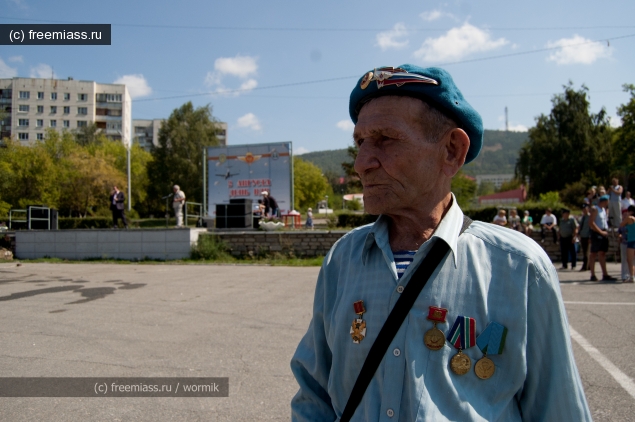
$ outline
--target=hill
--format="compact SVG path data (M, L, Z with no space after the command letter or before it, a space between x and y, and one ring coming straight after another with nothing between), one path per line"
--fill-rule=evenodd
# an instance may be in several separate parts
M519 150L524 142L529 138L527 132L510 132L494 130L485 130L484 135L484 143L483 148L479 156L471 163L464 167L464 172L469 175L473 176L483 174L513 174ZM300 156L302 159L313 163L321 168L324 173L328 172L343 175L341 163L347 161L351 161L346 148L342 149L319 151L307 153Z

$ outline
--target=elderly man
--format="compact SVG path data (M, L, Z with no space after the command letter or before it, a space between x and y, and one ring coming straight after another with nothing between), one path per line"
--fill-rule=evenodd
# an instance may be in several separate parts
M541 247L518 232L465 218L450 190L452 178L464 164L476 158L482 146L482 120L465 100L448 73L441 69L403 65L398 68L379 68L364 74L351 93L349 110L355 126L354 139L359 151L354 165L363 185L365 210L380 216L375 223L352 230L334 245L324 260L316 286L312 321L290 364L300 388L291 404L293 421L354 421L533 420L583 421L591 419L571 349L569 330L555 269Z

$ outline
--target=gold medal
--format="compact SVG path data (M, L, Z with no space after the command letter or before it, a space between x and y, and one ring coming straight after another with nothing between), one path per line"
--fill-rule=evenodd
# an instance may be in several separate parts
M488 379L494 375L495 371L495 366L492 360L485 356L476 362L475 367L475 372L478 377L483 380Z
M445 335L442 331L437 328L435 323L435 326L426 332L424 336L424 344L430 349L435 351L441 349L445 344Z
M366 332L366 322L362 319L363 315L366 311L364 304L362 300L353 303L355 313L360 317L353 320L350 331L353 343L358 344L365 338Z
M459 349L458 353L452 358L450 362L450 366L453 372L458 375L463 375L470 371L471 365L471 359L465 354L463 354L461 349Z

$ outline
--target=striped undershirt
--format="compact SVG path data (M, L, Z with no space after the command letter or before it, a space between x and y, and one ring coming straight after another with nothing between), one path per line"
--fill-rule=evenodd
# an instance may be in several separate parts
M416 251L401 250L393 252L394 259L396 266L398 278L400 279L408 267L413 261L414 256Z

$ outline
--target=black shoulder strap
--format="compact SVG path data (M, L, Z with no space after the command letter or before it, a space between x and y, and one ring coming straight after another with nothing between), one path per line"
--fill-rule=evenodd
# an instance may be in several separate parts
M393 339L428 280L450 249L446 242L437 240L408 283L394 306L371 348L355 383L340 420L342 422L349 422L362 399L365 392ZM464 215L464 221L459 236L467 229L472 222L470 218Z

